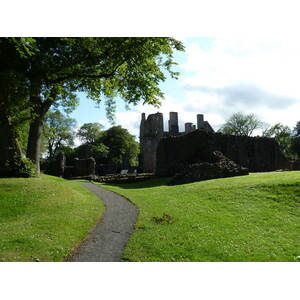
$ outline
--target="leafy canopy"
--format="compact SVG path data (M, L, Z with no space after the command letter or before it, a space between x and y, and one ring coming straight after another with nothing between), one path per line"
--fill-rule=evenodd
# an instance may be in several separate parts
M108 118L113 121L116 105L116 98L120 97L128 104L146 103L151 105L158 106L163 95L159 85L169 76L176 79L179 74L173 70L175 63L173 56L174 51L184 51L183 43L172 38L93 38L89 37L81 38L39 38L0 38L0 125L6 124L10 139L4 142L0 140L0 151L6 154L0 160L0 165L5 166L8 161L11 165L15 159L20 160L22 156L21 148L18 144L17 131L21 132L20 136L25 140L28 135L28 143L22 142L22 148L28 147L25 155L35 163L39 172L40 145L42 121L50 107L55 109L62 107L66 113L70 113L78 104L77 92L84 92L89 98L105 105ZM29 127L24 125L25 121L30 123ZM7 148L3 146L9 144Z
M105 131L100 139L101 142L109 148L108 157L107 156L108 163L115 164L122 164L134 166L138 165L139 144L135 140L134 136L129 133L127 129L125 129L120 126L114 126L109 129Z
M101 142L97 142L92 144L86 143L82 144L74 149L69 157L69 160L71 160L75 158L75 157L80 158L86 158L93 157L96 161L98 163L106 163L107 161L107 157L109 152L109 148ZM66 156L67 156L68 159L68 153Z
M120 126L114 126L106 130L101 132L100 137L90 143L86 142L79 146L74 149L73 153L70 153L69 158L71 159L76 157L83 158L94 157L97 163L111 164L129 166L138 166L139 144L135 141L135 137L129 133L127 129L125 129Z
M263 124L262 123L254 114L250 114L246 115L240 112L233 114L220 129L219 131L224 134L233 135L246 136L250 136L252 135L254 130L257 129L261 128Z
M78 131L77 135L80 139L82 141L85 143L93 143L98 139L100 138L102 132L103 126L99 123L95 123L97 122L93 123L86 123L82 125Z
M125 38L32 38L27 40L11 38L7 42L14 46L10 49L21 62L19 71L29 84L38 87L36 92L40 93L41 101L63 106L67 109L74 109L78 101L76 95L78 91L86 92L89 98L99 102L105 101L108 117L112 119L115 109L115 97L119 96L128 103L136 104L141 101L153 105L159 105L163 95L158 84L165 80L167 72L173 78L178 78L178 73L173 71L172 67L176 64L173 59L173 50L183 51L184 47L182 43L172 38Z
M43 133L46 140L48 154L49 158L53 158L57 152L58 149L62 146L73 146L74 144L75 133L74 128L76 124L76 120L68 117L64 115L58 110L54 111L55 110L50 110L46 115L44 120L43 129Z
M292 156L292 135L292 131L289 127L284 125L280 123L277 123L264 131L262 136L269 137L273 137L277 141L282 152L287 156Z

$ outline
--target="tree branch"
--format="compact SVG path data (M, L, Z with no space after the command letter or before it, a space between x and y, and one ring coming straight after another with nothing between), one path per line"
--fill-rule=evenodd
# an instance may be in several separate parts
M87 74L79 73L79 72L75 74L74 73L59 77L55 79L47 79L46 82L50 84L54 84L61 83L68 80L73 80L86 78L87 79L102 79L100 78L106 79L110 78L115 74L117 70L125 61L123 61L117 65L112 72L108 73L92 74Z

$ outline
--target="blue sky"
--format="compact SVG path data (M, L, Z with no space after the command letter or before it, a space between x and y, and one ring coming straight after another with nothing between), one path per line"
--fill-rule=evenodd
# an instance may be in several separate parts
M174 58L179 65L175 67L181 74L179 80L168 79L160 86L165 95L159 110L150 106L140 104L127 111L122 100L118 99L117 103L116 124L124 127L137 137L141 113L145 111L147 115L158 111L163 112L165 125L167 128L168 113L176 110L179 114L179 124L182 131L184 122L196 122L196 114L203 113L205 118L217 130L234 112L254 113L264 122L271 125L279 122L292 128L300 118L298 114L300 110L300 87L298 83L300 76L300 44L298 40L271 39L251 37L223 38L199 37L201 38L177 38L183 41L186 48L185 53L179 52L175 53ZM84 94L80 94L80 106L70 115L77 120L78 126L88 122L99 122L107 128L111 126L105 116L105 110L103 105L97 108L93 101L86 99Z

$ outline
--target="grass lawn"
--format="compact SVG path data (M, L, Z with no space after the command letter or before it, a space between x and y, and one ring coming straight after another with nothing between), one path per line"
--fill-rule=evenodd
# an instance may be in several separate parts
M41 178L5 178L0 180L0 261L63 261L73 248L79 244L100 217L104 210L104 206L100 200L77 182L72 182L56 177L43 175Z
M284 172L257 173L246 176L211 180L177 186L166 186L167 179L155 179L140 183L132 184L103 184L102 186L127 197L138 206L140 212L136 228L125 249L124 258L131 261L297 261L300 254L300 171Z

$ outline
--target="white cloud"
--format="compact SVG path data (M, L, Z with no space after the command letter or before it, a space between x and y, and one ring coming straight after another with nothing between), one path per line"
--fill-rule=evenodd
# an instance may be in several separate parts
M257 108L264 107L268 107L274 109L281 109L289 107L299 101L299 99L283 95L270 93L254 85L246 83L238 83L240 84L230 85L220 88L215 88L204 86L188 87L186 89L199 91L211 95L215 95L221 98L224 105L231 107L237 105L246 106L251 105Z
M74 147L77 147L82 144L82 141L77 137L75 137L74 140Z
M201 102L202 111L207 111L208 115L215 112L212 122L216 122L218 118L224 120L231 114L238 111L246 113L255 113L268 123L280 122L293 127L300 118L299 114L300 90L300 40L290 39L273 40L242 37L244 38L216 39L212 49L204 50L195 42L187 46L187 61L180 67L190 74L181 79L181 85L186 89L186 98L188 103L192 102L196 103Z
M77 147L82 144L82 141L78 138L80 137L75 136L74 141L74 147ZM80 128L83 124L77 124L75 127L75 132L77 133Z
M187 48L187 62L181 65L184 70L196 72L195 74L183 79L183 84L194 85L203 85L213 87L220 87L241 82L249 82L271 92L292 96L300 96L299 82L300 70L300 44L299 40L268 41L259 39L241 38L237 39L216 39L214 46L210 51L205 51L196 43L190 44Z

